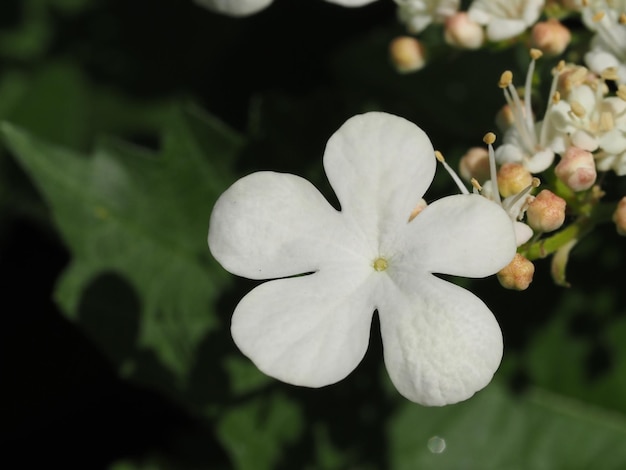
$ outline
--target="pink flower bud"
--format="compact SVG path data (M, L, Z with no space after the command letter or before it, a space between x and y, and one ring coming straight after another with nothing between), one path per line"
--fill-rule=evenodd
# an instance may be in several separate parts
M518 194L532 184L533 180L532 174L527 170L526 170L522 164L509 162L502 165L499 170L497 176L497 181L499 192L504 198Z
M568 28L555 19L551 18L544 22L537 22L532 29L532 34L531 39L533 46L539 49L547 55L554 56L559 55L564 52L571 40L571 34Z
M490 175L489 156L488 150L483 147L471 147L461 159L459 165L459 170L461 177L467 181L469 181L473 178L480 182L483 182L489 179Z
M466 12L459 12L447 17L445 21L445 26L444 37L446 42L450 45L465 49L477 49L481 47L484 41L484 31L481 25L471 20Z
M618 234L622 236L626 236L626 196L624 196L619 202L615 211L612 218L613 222L615 223Z
M555 168L555 173L557 177L571 189L574 191L580 191L588 189L595 183L597 175L593 156L590 152L571 145L562 156Z
M532 201L529 205L526 212L527 220L528 224L535 230L543 232L551 232L561 227L564 222L565 218L566 201L549 190L542 190Z
M512 261L505 267L497 273L498 280L503 287L508 289L519 290L519 291L527 289L532 281L534 274L535 268L532 262L517 252Z
M424 46L415 38L408 36L400 36L391 41L389 48L391 62L399 73L410 73L422 69L426 64Z

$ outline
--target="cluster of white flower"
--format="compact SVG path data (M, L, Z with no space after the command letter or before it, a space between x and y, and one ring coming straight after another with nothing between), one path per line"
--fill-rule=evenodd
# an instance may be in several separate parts
M495 135L489 132L483 139L487 146L470 149L460 161L460 178L417 126L401 118L383 113L369 113L349 119L328 141L323 166L342 207L337 212L310 183L296 176L271 172L254 173L236 182L218 199L211 216L208 241L213 256L232 274L265 281L243 298L233 314L232 333L236 344L264 372L291 384L319 387L340 381L358 365L367 350L372 314L378 310L386 366L393 383L406 398L425 405L444 405L467 399L490 381L502 358L502 337L497 322L485 304L469 292L439 278L434 273L481 277L497 273L503 287L521 290L528 288L534 273L533 259L553 254L554 280L565 285L564 267L570 251L582 234L596 223L613 221L620 235L626 235L626 198L599 211L603 191L597 183L598 172L609 171L626 176L626 0L564 0L549 3L562 13L579 15L594 35L584 55L587 67L561 61L554 69L545 111L539 119L531 107L532 85L536 62L543 54L557 56L567 48L572 34L554 17L538 22L546 7L544 0L474 0L466 12L460 12L460 0L396 0L399 20L415 35L434 23L443 24L447 43L458 47L479 48L485 40L502 41L520 35L532 26L530 62L521 97L509 70L502 73L499 84L506 103L496 120L503 134L502 144L494 149ZM392 41L391 52L399 71L408 72L424 67L423 46L413 37L405 36ZM435 174L435 156L457 182L461 193L427 204L423 197ZM194 0L213 10L235 16L248 15L268 6L271 0ZM362 6L374 0L326 0L345 6ZM472 193L464 185L462 178L472 183ZM562 229L568 214L569 226Z

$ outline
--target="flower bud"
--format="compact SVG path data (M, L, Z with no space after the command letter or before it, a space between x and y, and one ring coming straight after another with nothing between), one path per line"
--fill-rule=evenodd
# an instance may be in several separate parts
M510 162L502 165L499 170L497 176L497 183L500 194L505 198L519 193L532 184L533 180L532 174L527 170L526 170L522 164Z
M612 219L616 226L617 233L622 236L626 236L626 196L624 196L618 203L615 211L613 215Z
M471 20L466 12L458 12L446 18L444 36L446 42L450 45L465 49L477 49L481 47L484 41L484 31L482 26Z
M555 173L557 177L571 189L574 191L580 191L588 189L595 183L597 175L593 156L590 152L571 145L562 156L555 168Z
M530 203L527 209L526 214L528 223L534 230L544 232L551 232L561 227L564 222L565 218L566 201L549 190L542 190Z
M471 147L461 159L459 165L459 170L461 177L467 181L469 181L473 178L480 182L486 181L490 177L489 155L488 150L483 147Z
M423 68L426 64L424 46L415 38L408 36L400 36L391 41L389 48L391 62L399 73L409 73L417 71Z
M505 267L497 273L498 280L503 287L508 289L519 290L519 291L527 289L532 281L535 269L533 263L517 252L512 261Z
M551 18L544 22L537 22L532 29L531 39L533 46L539 49L547 55L556 56L564 52L571 40L571 34L568 28L555 19Z

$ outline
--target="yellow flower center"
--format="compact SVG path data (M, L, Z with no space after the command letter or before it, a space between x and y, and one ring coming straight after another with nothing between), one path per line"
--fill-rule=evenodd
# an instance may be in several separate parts
M374 260L373 265L374 269L379 272L384 271L388 268L388 263L386 259L381 257L379 257Z

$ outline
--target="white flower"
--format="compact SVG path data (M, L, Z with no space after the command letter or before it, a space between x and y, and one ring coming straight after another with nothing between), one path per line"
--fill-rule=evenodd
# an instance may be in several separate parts
M257 13L270 5L274 0L193 0L198 4L207 8L212 11L219 13L237 17L242 16L246 16ZM371 3L376 0L325 0L329 2L348 7L359 7Z
M398 7L398 18L407 28L410 32L416 34L422 31L432 23L442 23L450 16L456 13L459 7L460 0L394 0Z
M539 173L550 167L555 158L555 151L560 151L564 147L562 142L563 137L552 128L550 121L545 119L540 122L536 122L531 107L532 78L536 59L541 55L540 51L532 49L531 54L531 59L525 82L525 94L528 95L524 101L521 100L512 82L512 74L509 70L503 73L500 82L500 86L503 90L512 118L512 124L505 134L503 139L504 143L496 149L495 157L499 164L510 163L520 163L531 173ZM558 72L555 71L550 92L550 96L554 95L557 84ZM550 111L552 104L551 100L545 113Z
M369 113L351 118L330 138L325 151L324 168L341 206L340 212L332 207L311 183L295 175L259 171L237 181L218 199L211 216L208 239L212 255L231 273L252 279L274 279L255 288L240 301L233 315L231 329L235 343L263 372L291 384L313 387L330 385L346 377L361 361L367 349L373 312L378 310L386 366L393 383L406 398L425 405L443 405L463 401L488 384L502 359L502 335L494 316L482 301L469 292L432 274L437 273L483 278L498 271L514 257L515 245L510 219L499 206L476 194L445 197L423 208L422 197L434 177L436 163L431 142L422 130L404 119L384 113ZM409 223L410 214L416 205L424 209Z
M582 11L582 19L589 29L596 32L592 40L590 49L585 55L585 62L594 73L601 74L606 68L614 67L617 71L620 80L626 83L626 27L623 16L626 12L626 0L620 0L606 1L602 0L589 1Z
M544 5L544 0L474 0L468 11L470 18L474 21L487 27L486 35L492 41L499 41L511 38L520 34L537 21L540 15Z

